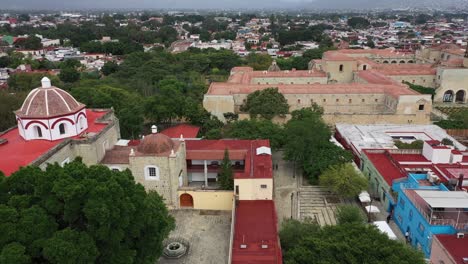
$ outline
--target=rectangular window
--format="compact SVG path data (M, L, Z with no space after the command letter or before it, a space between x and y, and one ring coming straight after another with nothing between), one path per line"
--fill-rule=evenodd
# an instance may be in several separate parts
M421 223L419 223L418 228L419 233L422 235L424 234L425 228L423 224Z
M266 189L267 187L267 185L266 184L262 184L260 187L263 189Z
M401 198L400 197L400 202L399 203L402 209L404 209L405 205L405 201Z
M151 177L155 177L157 176L156 169L157 168L151 167L149 168L148 169L148 175Z
M418 108L420 111L424 110L424 105L422 104L420 104Z

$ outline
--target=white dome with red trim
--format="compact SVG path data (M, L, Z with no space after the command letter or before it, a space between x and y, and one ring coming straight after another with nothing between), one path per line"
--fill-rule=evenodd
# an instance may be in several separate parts
M45 77L42 80L42 87L37 88L32 90L26 98L20 109L15 112L18 117L23 118L47 118L75 113L84 108L85 108L85 105L80 103L67 92L59 88L52 86L49 78Z
M76 136L88 128L85 105L78 102L67 92L51 85L51 80L45 76L42 80L42 86L31 91L27 97L19 110L15 111L17 119L20 135L26 140L32 140L36 139L47 140L56 140Z

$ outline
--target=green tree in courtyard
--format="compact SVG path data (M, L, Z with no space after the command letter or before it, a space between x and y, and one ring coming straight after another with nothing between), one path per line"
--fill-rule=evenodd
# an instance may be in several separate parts
M320 175L319 180L320 185L326 186L331 192L343 198L352 198L357 196L362 190L366 190L368 187L368 182L366 178L355 168L349 163L336 165L331 166Z
M272 148L276 150L280 149L284 144L286 138L282 127L278 124L274 123L270 120L265 120L252 119L248 120L241 120L233 122L224 127L224 137L227 138L250 139L269 139Z
M284 96L279 92L277 88L267 88L263 90L256 91L248 95L246 101L241 107L241 111L248 112L253 119L259 116L266 119L271 119L276 116L282 116L286 115L289 111L289 106Z
M155 263L162 253L163 241L174 227L174 219L170 216L161 196L154 192L147 193L142 185L136 184L130 171L116 172L100 165L88 167L79 161L75 161L62 167L57 164L49 165L45 171L33 166L25 167L8 177L0 177L0 216L2 220L0 224L0 263L149 263Z
M425 263L423 254L399 241L389 239L387 235L379 231L375 226L358 223L348 224L342 224L321 227L312 223L302 223L295 220L288 220L283 222L280 234L284 263L291 264L308 264L312 263L335 264L384 264L388 263L409 264L423 264Z
M234 186L233 175L233 171L231 161L229 157L229 153L228 149L225 149L224 156L223 160L221 164L221 171L220 171L218 176L219 178L219 182L221 189L226 190L233 190Z
M267 54L263 54L251 53L246 57L247 65L251 67L255 70L267 70L272 63L273 59Z
M284 145L284 159L294 162L295 166L299 167L308 179L310 183L316 184L319 175L327 168L332 165L348 162L352 160L352 154L348 151L342 149L330 141L331 136L331 132L329 128L322 119L323 109L314 103L312 107L294 111L291 113L292 117L285 126L285 134L288 139Z
M353 205L343 205L339 206L337 211L336 218L338 224L355 223L365 223L366 219L364 215L362 210L357 206Z

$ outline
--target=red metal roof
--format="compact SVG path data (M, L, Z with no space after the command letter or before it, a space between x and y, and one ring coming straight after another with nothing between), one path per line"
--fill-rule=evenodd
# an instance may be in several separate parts
M179 124L181 125L174 126L161 131L161 134L167 135L171 138L180 138L181 134L185 138L197 138L198 133L200 129L198 126L196 126L185 124Z
M278 236L277 225L277 217L273 200L253 200L251 201L239 201L236 210L235 216L234 239L232 251L232 263L235 264L265 264L282 263L282 254ZM241 248L241 245L246 245L246 248ZM267 248L262 248L262 245L267 245Z
M390 187L394 180L405 177L407 175L404 175L394 162L392 162L388 153L384 151L379 152L371 150L363 150L363 152L373 164L380 174L388 184Z
M20 136L17 128L14 128L0 135L0 139L7 139L6 143L0 145L0 169L4 174L8 176L19 169L20 167L29 165L32 162L65 140L63 139L54 141L42 140L36 140L26 141ZM109 111L100 111L86 110L88 122L88 129L82 133L91 132L97 133L105 128L108 124L95 122ZM79 141L79 135L73 138Z
M455 263L460 264L462 264L467 263L462 259L468 257L468 237L461 238L457 238L456 235L435 235L436 237L439 241L452 257L455 261Z

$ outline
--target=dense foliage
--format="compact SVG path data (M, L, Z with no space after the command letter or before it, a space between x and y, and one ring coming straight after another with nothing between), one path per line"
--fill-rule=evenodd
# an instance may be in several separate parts
M352 198L358 196L361 191L368 189L368 182L367 180L358 169L352 166L351 163L346 163L344 164L332 165L325 170L319 177L319 181L320 185L326 186L331 192L340 197L345 198Z
M62 167L56 164L49 166L45 172L36 167L24 167L9 177L0 176L0 215L2 220L0 224L1 237L0 242L1 251L0 256L1 263L154 263L162 253L162 242L174 227L174 220L168 213L161 196L154 192L147 193L141 185L135 183L130 171L116 172L102 166L87 167L79 161L75 161Z
M413 90L418 92L422 94L430 94L432 97L433 100L435 94L435 90L434 88L426 87L420 85L416 85L408 82L403 82L406 84Z
M397 148L402 149L422 149L424 144L424 141L420 140L416 140L410 143L406 143L396 139L394 143Z
M317 183L318 176L329 167L333 165L340 164L352 161L352 154L348 151L342 149L330 141L331 136L331 132L328 126L326 125L321 116L323 111L317 104L310 108L304 108L300 110L293 111L291 120L285 126L285 135L287 135L287 140L284 146L284 158L292 162L301 169L311 183Z
M370 26L370 22L365 18L361 17L352 17L348 19L347 23L350 27L358 29L364 29L369 27Z
M337 264L341 263L352 264L381 264L388 263L411 264L421 264L425 263L423 254L398 241L389 239L387 235L379 231L375 226L358 223L348 223L321 227L314 223L302 223L296 220L286 220L282 225L280 236L283 252L284 263L291 264L307 264L311 263L330 264Z
M366 218L362 210L362 209L355 205L351 205L347 204L346 205L342 205L338 206L336 215L336 219L338 224L355 223L362 223L366 222Z
M448 120L442 120L435 123L437 125L445 129L468 129L468 108L461 108L455 107L457 108L451 108ZM447 111L446 108L445 111Z
M248 112L253 119L259 116L265 119L269 119L270 120L276 116L285 116L289 111L289 106L286 99L283 94L280 93L277 88L267 88L263 90L258 90L248 95L245 103L241 107L241 111Z

